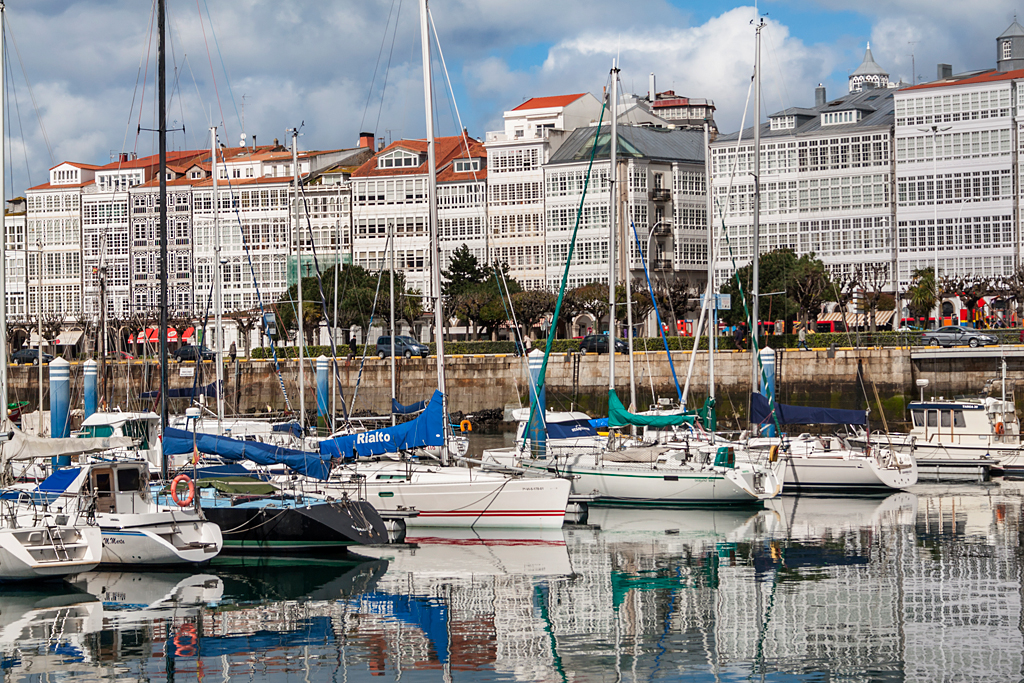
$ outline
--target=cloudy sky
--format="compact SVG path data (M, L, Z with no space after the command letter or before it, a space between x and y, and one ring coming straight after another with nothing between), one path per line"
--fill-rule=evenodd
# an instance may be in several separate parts
M170 150L208 147L210 121L222 127L221 140L234 145L244 130L260 144L287 138L286 130L303 124L300 149L326 149L355 146L360 130L372 131L387 140L424 135L418 0L168 0L168 128L185 128L168 136ZM502 113L530 97L589 91L598 96L606 83L612 58L619 55L625 90L645 94L649 72L657 74L658 89L715 101L719 128L728 133L739 127L754 61L753 4L690 0L558 0L432 0L431 10L462 122L475 138L501 128ZM7 0L7 195L45 181L48 167L65 159L102 165L119 151L153 154L157 149L156 128L156 72L155 5L144 0ZM861 63L866 41L893 80L913 80L933 80L938 62L952 63L955 72L995 66L995 38L1013 21L1017 6L1008 0L940 3L929 0L762 0L757 10L767 21L763 44L764 112L813 103L813 86L824 82L831 98L845 91L848 73ZM459 128L439 63L435 67L438 134L452 134Z

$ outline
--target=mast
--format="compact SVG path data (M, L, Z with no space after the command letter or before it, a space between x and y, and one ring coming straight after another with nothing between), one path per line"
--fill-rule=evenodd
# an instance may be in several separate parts
M759 21L756 28L755 73L754 103L755 115L754 119L753 162L754 189L753 204L752 248L753 258L752 267L751 354L752 358L751 393L758 392L759 382L758 353L753 350L760 346L753 342L759 340L759 256L760 162L760 54L761 29L765 26L763 21Z
M221 254L221 236L219 224L219 202L217 176L217 127L213 125L210 129L211 135L211 166L213 201L213 223L215 262L214 268L215 280L214 286L215 332L214 341L216 357L217 405L217 435L223 434L224 406L223 390L224 385L222 309L223 311L223 264Z
M297 258L297 314L298 360L299 404L299 421L300 431L304 436L305 411L304 352L303 298L302 285L301 242L299 175L297 155L297 141L298 129L292 129L292 149L293 173L295 192L295 216L294 241Z
M718 299L715 286L714 267L714 227L711 162L710 151L710 123L705 119L704 126L704 139L706 202L708 236L707 245L707 260L708 266L707 275L708 285L707 289L713 303L708 331L709 351L708 369L709 383L709 397L715 399L714 352L717 339L717 321Z
M448 407L444 367L443 315L441 297L440 252L437 218L436 193L436 158L433 117L431 63L428 24L428 0L420 0L420 20L426 125L428 188L428 219L430 240L431 286L433 301L437 361L438 389L442 395L442 411L447 421ZM442 464L448 465L448 429L447 425L443 431L444 441L441 452Z
M395 348L395 301L394 278L394 221L389 221L389 229L390 259L389 271L390 301L390 359L391 381L391 397L392 401L396 401L396 371ZM391 413L391 420L392 426L396 426L396 419L393 407Z
M615 340L616 336L615 305L616 264L617 202L617 90L619 70L615 59L611 69L610 108L611 114L609 159L610 163L609 180L610 201L611 203L609 215L610 222L609 241L609 328L608 333L609 375L609 393L615 392Z
M6 294L1 294L0 299L0 403L0 429L7 430L8 426L8 414L7 410L8 400L8 359L6 317ZM3 237L0 241L0 293L6 293L6 203L4 194L5 188L5 168L4 145L0 144L0 204L3 208L4 222ZM0 119L5 107L4 95L5 89L5 66L0 58ZM0 0L0 57L4 54L5 7L3 0ZM27 271L27 244L26 246L26 273ZM3 131L2 122L0 122L0 131ZM26 287L26 304L28 291ZM0 141L4 136L0 134Z
M168 393L169 389L167 329L168 325L167 278L168 272L168 258L167 217L166 196L167 192L166 177L166 89L165 66L165 0L158 0L157 7L158 41L158 101L159 179L159 233L160 255L159 259L160 289L160 366L161 428L166 431L168 424ZM168 464L166 456L161 456L161 477L166 480L168 475Z

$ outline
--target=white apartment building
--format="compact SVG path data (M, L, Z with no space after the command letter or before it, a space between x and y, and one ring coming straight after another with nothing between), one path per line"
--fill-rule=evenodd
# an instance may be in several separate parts
M29 320L29 313L27 309L26 256L26 204L23 197L8 201L5 216L6 249L5 254L5 293L6 313L9 320Z
M875 263L891 284L892 265L895 260L892 145L893 91L868 86L827 102L824 86L816 88L814 108L792 108L771 114L767 123L761 124L759 249L762 254L780 248L790 248L798 254L814 253L836 277L842 278ZM720 283L733 274L733 264L743 266L753 259L754 157L752 128L718 138L711 146L714 205L716 281Z
M1016 21L997 40L997 68L954 76L949 65L939 65L938 80L897 91L895 103L896 192L899 239L899 277L901 290L910 283L914 269L936 266L940 277L972 276L989 277L1009 274L1020 261L1020 212L1023 196L1019 178L1015 179L1024 147L1024 31ZM952 303L945 303L944 315L953 314Z
M706 268L706 220L704 178L704 148L702 131L622 125L618 128L620 254L625 250L633 277L643 277L640 251L644 253L653 281L679 276L700 279ZM582 211L567 284L571 288L594 282L608 283L610 187L610 125L575 129L544 166L547 243L547 287L558 290L581 203ZM585 199L583 194L590 157L597 137L597 150ZM626 272L620 259L620 279Z
M353 262L370 270L388 268L390 256L389 233L394 235L395 270L404 274L407 286L426 295L424 307L430 307L430 247L427 198L427 142L423 140L399 140L386 147L352 173ZM487 192L487 151L481 142L464 135L435 138L435 157L437 177L438 223L441 253L441 268L447 267L453 251L465 243L482 264L489 261L486 228Z
M544 166L573 129L598 123L602 104L588 93L561 96L532 98L504 114L504 130L487 132L485 145L488 159L488 189L487 212L490 261L508 263L510 276L527 289L547 288L545 245L546 224L545 217Z

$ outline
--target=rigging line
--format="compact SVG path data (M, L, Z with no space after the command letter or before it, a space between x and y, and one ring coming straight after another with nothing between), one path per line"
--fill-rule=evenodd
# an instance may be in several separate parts
M493 267L495 280L498 287L499 298L501 299L505 313L507 319L511 318L513 325L513 332L515 340L522 352L522 358L526 356L525 346L522 341L522 337L518 328L518 324L515 319L514 309L512 305L507 283L505 285L505 294L502 293L502 285L501 280L504 280L504 273L499 281L499 273L501 269L496 266ZM516 388L516 394L521 406L521 401L519 392L518 379L513 372L513 377ZM507 293L508 299L508 306L505 305L505 299Z
M788 91L787 83L788 79L784 78L782 73L780 61L777 52L771 39L770 29L763 32L767 37L771 54L776 58L772 61L779 75L779 80L782 86L784 96L781 100L780 105L780 110L786 110L785 103L794 101ZM771 26L766 21L765 28L767 29ZM765 113L767 119L767 109Z
M234 188L231 177L227 181L229 197L234 210L237 225L241 236L242 242L253 283L261 315L261 320L266 320L266 311L255 271L251 250L242 225L239 204L234 201ZM272 340L267 334L273 358L275 370L288 412L292 411L290 400L285 385L276 348ZM212 206L214 212L219 212L219 197L214 196ZM274 316L276 321L279 316L275 309ZM211 163L211 171L215 164Z
M6 21L7 34L10 38L10 41L14 46L30 98L32 102L40 128L40 131L46 145L51 164L55 164L53 152L42 118L39 114L40 108L36 100L34 92L30 81L14 35L13 27L10 23L10 19L5 13Z
M324 318L329 320L330 312L324 290L322 273L319 264L314 235L312 228L307 198L305 192L305 185L300 182L299 187L310 243ZM344 396L341 381L340 369L335 361L335 374L339 391L341 393L343 412L347 422L348 416L344 403ZM337 352L335 334L329 334L332 357L336 359L338 356ZM298 258L299 280L301 283L301 253ZM313 359L310 359L310 365L315 370ZM331 420L332 424L334 420L333 414ZM301 246L301 235L299 242Z
M362 130L365 119L371 100L377 73L379 68L384 46L385 46L388 29L391 25L391 18L395 8L395 3L399 0L392 0L392 1L378 54L366 101L360 123L359 129ZM397 23L395 29L397 32Z
M239 113L239 105L234 99L234 93L231 89L231 75L227 73L227 66L224 62L224 54L220 48L220 43L217 39L217 31L213 27L213 14L210 13L210 5L204 0L202 4L206 5L206 16L210 21L210 33L213 37L213 44L217 49L217 55L220 59L220 68L224 70L224 83L227 87L227 93L231 98L231 105L234 110L234 117L239 123L239 129L242 129L242 117ZM202 37L206 38L206 33L204 32ZM223 112L220 117L223 118Z
M571 239L568 247L566 264L563 272L558 296L553 317L553 325L556 326L561 310L571 262L581 221L586 193L590 182L593 165L601 135L601 127L608 102L603 102L598 124L595 130L594 139L583 187L583 191L579 207L577 210L576 221ZM540 369L535 390L538 396L540 391L544 386L547 365L553 343L554 333L548 335L545 351L545 356ZM533 422L536 411L536 401L531 407L530 416L528 424Z
M14 84L13 71L13 66L8 58L8 48L4 45L4 57L5 69L9 69L10 78L6 79L6 85L12 96L15 111L17 115L18 125L22 141L22 148L26 169L28 187L34 186L31 179L31 168L27 153L28 148L20 111L20 105L17 98L17 91ZM14 190L13 163L13 137L8 135L8 163L11 168L10 180L11 188L11 197L17 196ZM8 130L13 130L10 121L10 108L8 107L7 115L8 119Z
M647 266L647 260L644 256L634 221L630 217L630 224L632 228L639 256L644 272L655 313L659 330L667 356L680 403L683 404L683 394L679 384L664 328L662 322L653 287L650 278ZM692 353L696 354L699 341L695 336L695 344ZM645 352L647 351L645 342ZM653 383L652 385L652 395L653 393Z
M466 128L462 125L461 115L459 111L455 97L453 88L442 50L439 37L433 19L432 13L428 7L428 17L434 36L435 43L447 86L446 96L450 94L449 104L454 111L460 137L467 154L467 158L471 158L471 152L468 143ZM474 181L478 181L477 171L470 166Z
M379 129L386 91L388 78L390 71L390 67L392 59L394 47L396 40L402 4L401 0L399 0L398 11L395 20L395 26L392 37L392 42L389 51L389 55L387 65L384 76L381 93L381 100L374 128L374 134L376 135Z
M220 114L220 118L222 123L224 122L224 115L223 106L219 94L219 89L208 40L203 20L203 13L199 3L200 0L196 0L197 10L199 17L199 22L203 37L204 45L207 53L213 84L215 96ZM219 53L219 46L217 43L216 35L213 28L212 19L207 5L207 17L210 22L211 34L213 34L214 41ZM231 93L230 83L227 88L230 95ZM238 116L237 107L236 109L236 117ZM234 104L233 95L232 96L232 104ZM206 5L205 0L203 0L203 4Z
M136 131L133 152L138 152L138 144L141 127L141 120L148 78L148 70L152 49L154 27L156 16L158 0L153 0L151 7L151 13L144 55L140 60L142 91L139 97L139 103L140 107L136 124ZM129 113L129 118L128 122L130 127L135 100L135 95L139 88L139 80L138 75L132 101L132 108ZM130 128L126 126L122 149L126 148Z

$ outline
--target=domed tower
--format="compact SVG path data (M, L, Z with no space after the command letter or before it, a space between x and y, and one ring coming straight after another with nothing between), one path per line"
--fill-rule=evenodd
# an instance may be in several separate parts
M885 88L889 87L889 76L887 72L874 61L869 43L868 42L863 63L849 75L849 92L857 92L865 88L865 83L870 83L877 88Z
M1002 72L1024 69L1024 29L1015 18L1012 24L996 39L997 47L997 71Z

